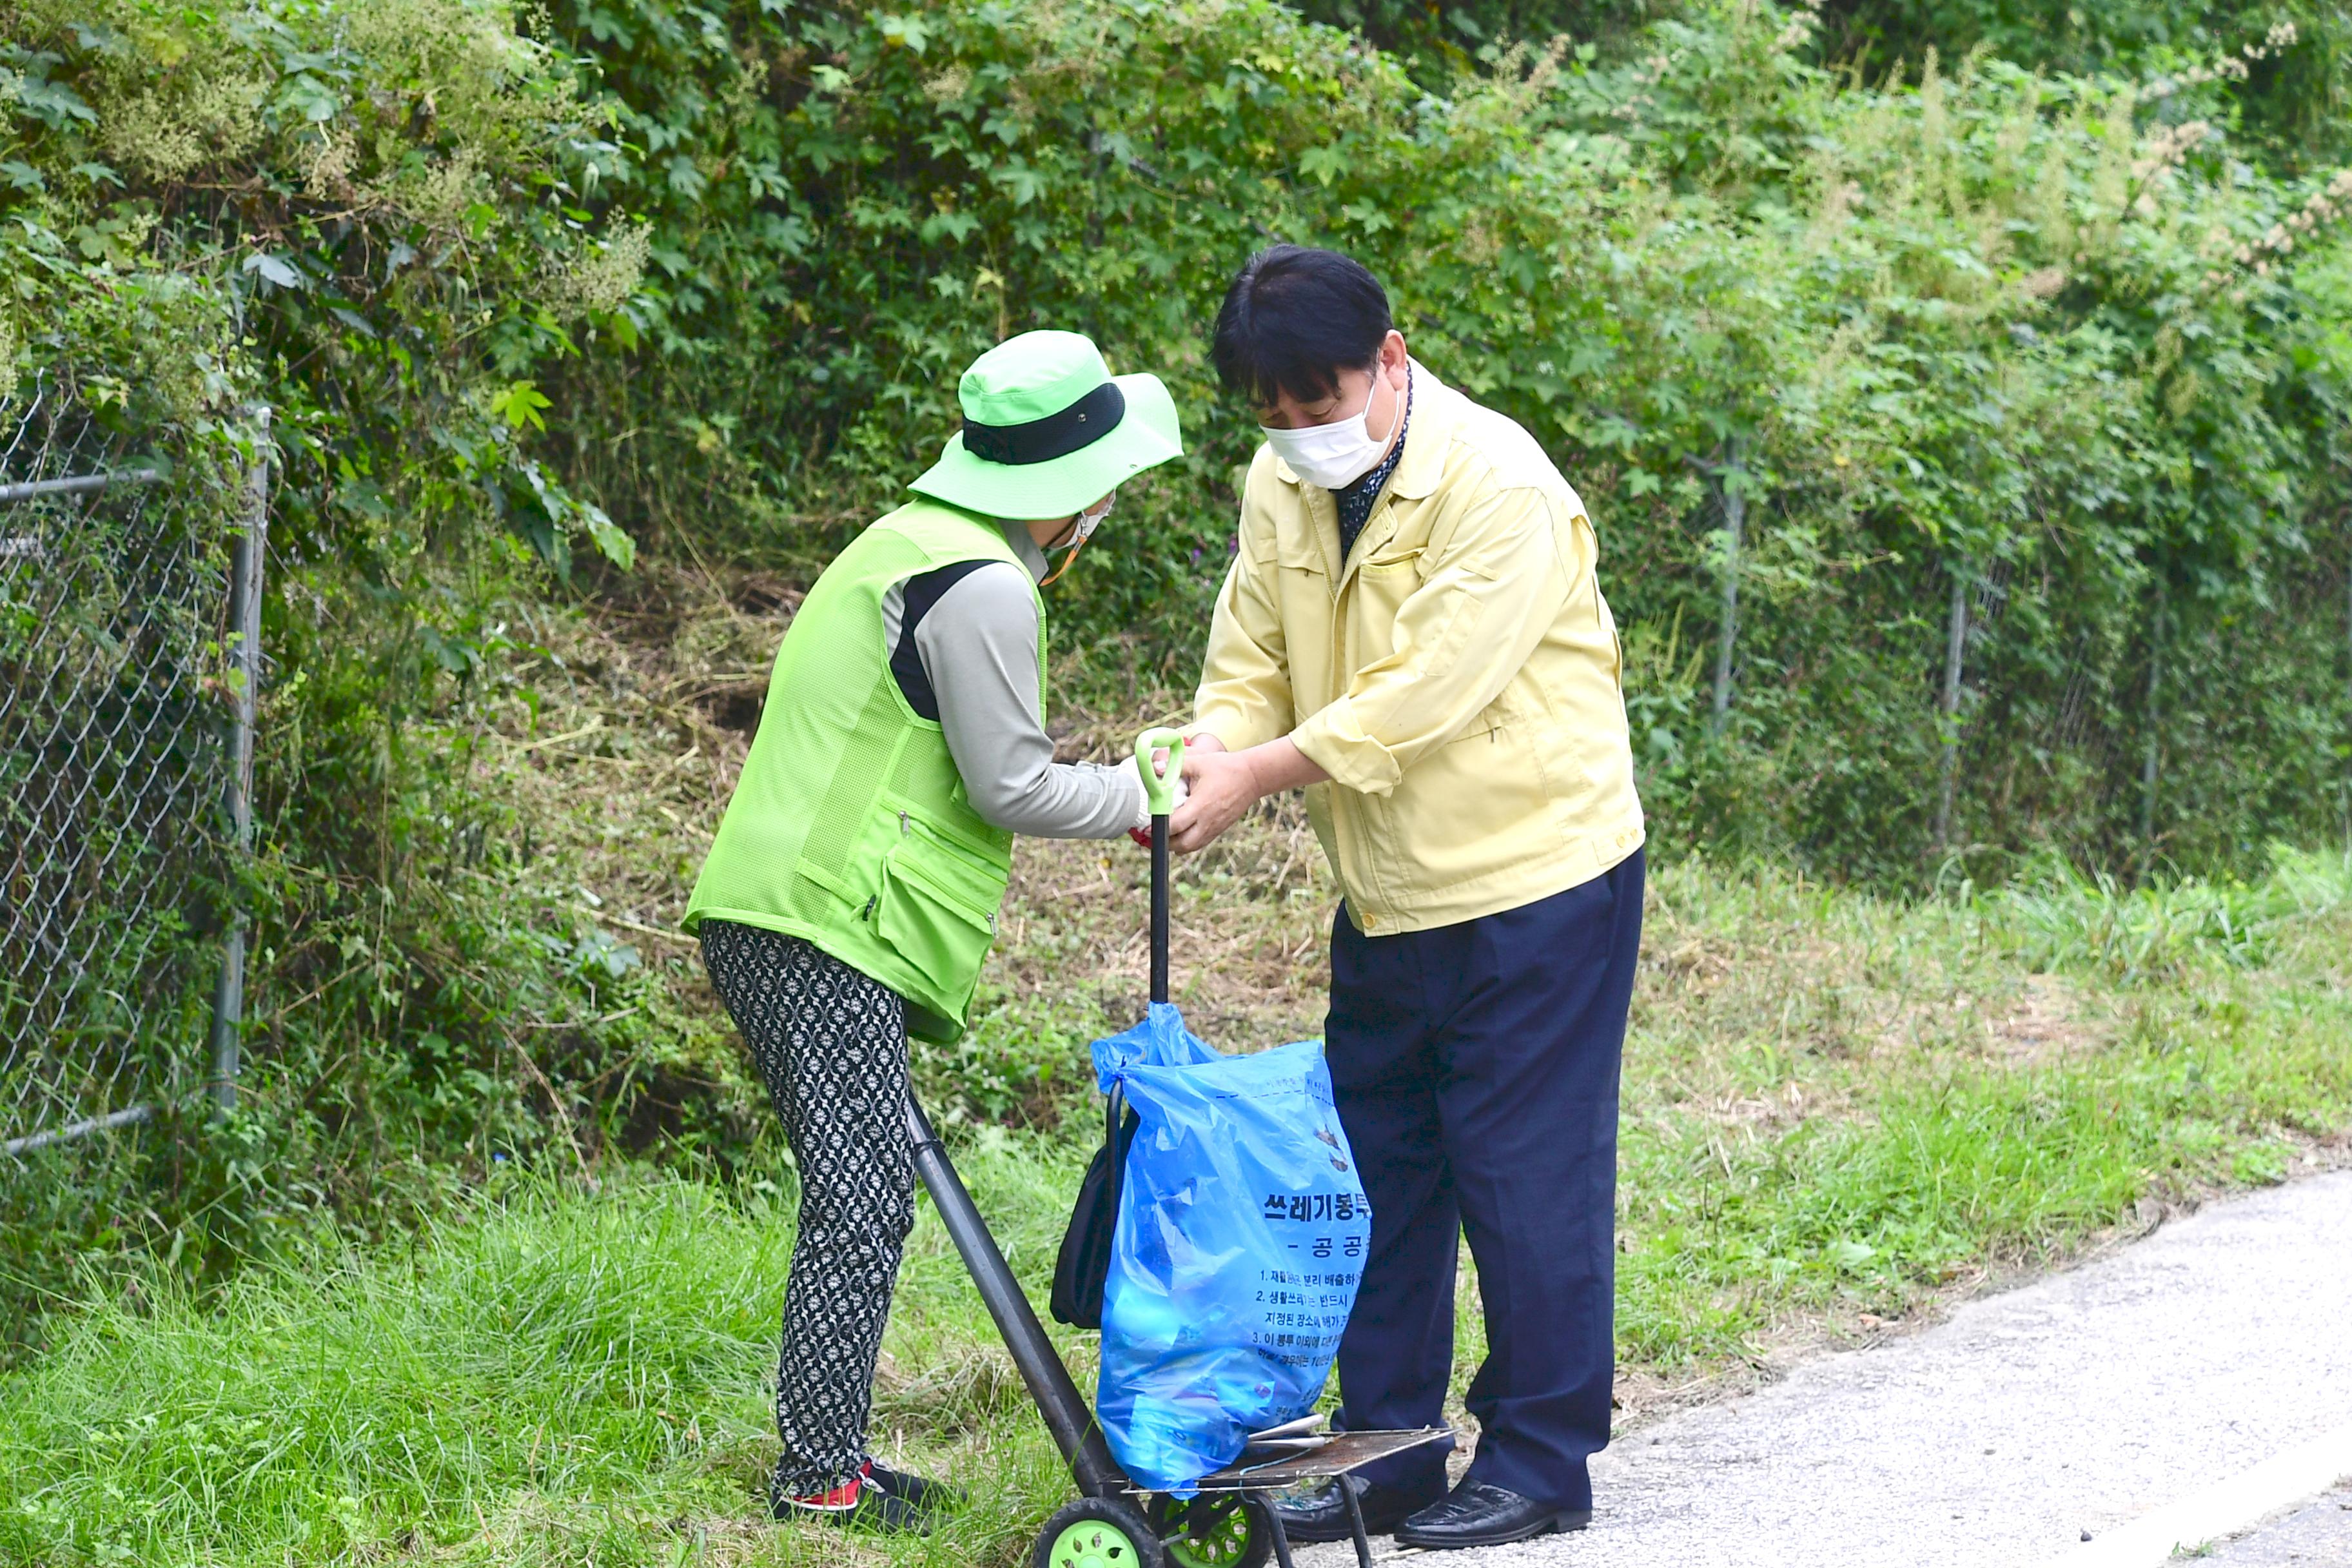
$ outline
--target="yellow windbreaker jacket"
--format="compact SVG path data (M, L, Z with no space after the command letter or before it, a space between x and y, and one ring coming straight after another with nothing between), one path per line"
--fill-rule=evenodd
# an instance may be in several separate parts
M1534 439L1514 421L1475 404L1414 363L1412 414L1400 462L1346 562L1340 562L1335 502L1261 447L1246 478L1236 554L1217 602L1195 709L1196 723L1234 751L1286 735L1331 778L1306 792L1309 814L1359 929L1373 936L1438 927L1521 906L1583 883L1633 854L1643 838L1622 693L1620 642L1596 579L1597 539L1580 500Z

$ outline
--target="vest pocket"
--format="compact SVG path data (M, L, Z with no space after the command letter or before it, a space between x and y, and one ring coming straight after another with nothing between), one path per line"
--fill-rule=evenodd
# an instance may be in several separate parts
M863 897L846 880L803 858L794 867L798 876L829 893L843 903L855 907L864 902Z
M898 814L900 839L912 839L925 847L927 859L947 858L956 873L968 873L991 889L990 898L1001 897L1004 875L996 858L1004 853L940 819L936 814L891 795L884 797L883 809ZM1008 848L1011 835L1005 835Z
M894 853L884 862L875 926L881 940L919 973L948 991L966 992L993 941L996 910L908 855Z

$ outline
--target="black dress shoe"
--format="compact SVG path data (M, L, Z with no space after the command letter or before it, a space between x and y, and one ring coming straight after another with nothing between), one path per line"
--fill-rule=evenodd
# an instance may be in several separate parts
M1411 1515L1394 1531L1398 1543L1430 1550L1492 1546L1586 1527L1591 1516L1591 1510L1563 1510L1466 1477L1447 1497Z
M964 1506L969 1500L961 1489L908 1472L898 1471L868 1459L861 1474L868 1486L900 1500L926 1517Z
M1430 1502L1434 1489L1390 1487L1340 1476L1319 1488L1277 1500L1274 1505L1281 1519L1286 1537L1296 1543L1318 1543L1351 1541L1352 1532L1347 1507L1338 1489L1344 1484L1356 1491L1368 1536L1393 1532L1408 1516Z

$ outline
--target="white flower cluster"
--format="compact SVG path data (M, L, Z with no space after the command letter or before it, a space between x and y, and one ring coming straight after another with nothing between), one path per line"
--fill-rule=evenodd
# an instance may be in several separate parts
M2143 156L2131 164L2131 174L2135 183L2142 183L2176 165L2210 132L2211 127L2204 121L2191 121L2176 127L2159 130L2148 139Z
M1648 89L1657 86L1672 68L1680 63L1687 50L1679 47L1670 52L1658 52L1645 58L1633 74L1632 79L1643 90L1611 111L1615 117L1629 121L1636 118L1643 110L1655 107L1655 100Z
M2273 264L2293 252L2299 239L2308 237L2316 227L2352 213L2352 167L2339 170L2324 187L2313 193L2299 210L2272 226L2261 238L2240 245L2230 258L2237 267L2250 268L2255 277L2266 276ZM2210 289L2227 281L2231 274L2226 266L2213 268L2203 280Z
M2262 44L2246 44L2237 56L2224 55L2209 65L2195 66L2175 78L2160 78L2144 86L2139 95L2143 100L2161 100L2181 89L2219 80L2245 80L2251 65L2277 55L2298 41L2297 26L2291 21L2273 25Z
M1822 0L1805 0L1804 4L1792 12L1787 23L1777 36L1773 46L1775 52L1787 53L1801 47L1810 41L1821 24L1820 6Z

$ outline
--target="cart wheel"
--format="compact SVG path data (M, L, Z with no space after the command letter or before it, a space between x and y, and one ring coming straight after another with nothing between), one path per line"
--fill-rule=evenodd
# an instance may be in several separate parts
M1274 1550L1270 1532L1241 1494L1227 1493L1181 1500L1156 1496L1150 1507L1150 1521L1171 1568L1264 1568Z
M1115 1499L1078 1499L1060 1508L1041 1530L1031 1561L1034 1568L1169 1568L1169 1560L1145 1517L1135 1509Z

